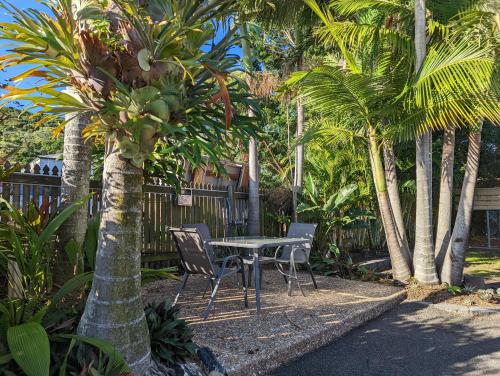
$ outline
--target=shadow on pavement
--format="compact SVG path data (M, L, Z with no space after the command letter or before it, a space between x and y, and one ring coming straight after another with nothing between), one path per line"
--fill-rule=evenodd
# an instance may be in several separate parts
M384 315L349 333L346 337L321 348L277 369L272 375L278 376L313 375L407 375L479 375L484 376L500 374L500 322L492 320L469 319L457 316L449 316L419 304L407 302L401 305Z

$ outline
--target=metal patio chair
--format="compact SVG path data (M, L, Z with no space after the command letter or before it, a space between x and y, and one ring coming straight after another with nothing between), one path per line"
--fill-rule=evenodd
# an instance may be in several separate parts
M205 311L202 316L206 320L208 317L216 296L220 283L223 278L235 275L237 273L241 273L243 286L244 298L244 304L248 309L248 298L243 259L238 255L233 255L225 257L220 266L214 262L215 258L213 251L206 247L200 232L196 229L192 228L169 228L175 243L185 272L178 287L176 296L173 304L176 304L181 293L185 288L189 275L194 275L198 274L210 279L213 283L213 287L209 302ZM237 264L232 267L233 263Z
M205 247L212 258L212 262L214 265L221 266L224 258L217 257L214 247L209 243L212 239L208 225L201 223L196 223L194 224L182 224L181 227L183 229L196 229L200 235L203 241ZM204 299L209 286L211 287L212 292L214 288L214 281L211 279L209 279L206 287L202 296Z
M291 223L286 237L293 238L305 238L309 240L301 245L288 246L280 247L276 250L274 258L278 271L282 274L288 286L288 295L291 296L292 288L292 279L295 279L303 296L306 296L299 281L297 271L297 264L305 264L311 276L315 290L318 288L309 260L310 253L314 236L316 230L317 224L299 223ZM284 265L288 265L288 272L285 271Z

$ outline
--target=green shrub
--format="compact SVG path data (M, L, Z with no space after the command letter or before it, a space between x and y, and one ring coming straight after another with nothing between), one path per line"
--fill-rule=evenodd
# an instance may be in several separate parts
M460 295L462 292L462 288L459 286L451 285L447 285L447 290L450 294L455 295Z
M328 252L326 256L313 261L313 269L326 276L336 275L343 278L352 279L360 279L364 281L372 281L380 279L380 274L365 267L356 265L353 261L348 251L342 250L335 244L330 244Z
M74 334L78 321L83 309L83 304L76 306L55 306L49 302L43 304L32 299L9 299L0 303L0 375L12 376L16 375L41 376L58 375L63 376L70 375L81 376L92 375L115 376L124 375L128 372L128 368L123 358L114 349L110 343L95 339L78 336Z
M50 204L46 196L40 207L34 203L30 204L26 213L22 213L5 200L0 197L0 211L5 223L0 223L0 270L9 276L9 283L13 291L24 298L33 298L37 300L43 295L50 293L52 289L52 266L54 255L54 240L55 234L59 228L90 196L86 196L81 200L70 205L51 219L49 215Z
M180 308L167 302L148 304L145 310L151 341L151 350L154 358L170 365L183 361L191 357L196 351L196 345L192 342L193 333L184 320L178 318Z

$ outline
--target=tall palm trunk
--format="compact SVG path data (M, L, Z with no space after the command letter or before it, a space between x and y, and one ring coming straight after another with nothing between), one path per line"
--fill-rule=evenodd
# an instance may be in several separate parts
M408 257L404 253L396 222L394 217L388 192L380 150L376 139L375 130L369 127L369 152L378 203L387 243L388 248L391 260L393 277L395 280L404 281L408 280L411 276L411 271Z
M455 145L455 128L451 125L445 128L443 136L443 143L441 169L439 201L438 218L435 247L435 252L436 266L439 274L441 270L451 234L452 207L453 191L454 153Z
M63 208L81 199L89 193L91 162L91 150L90 145L86 144L83 139L82 132L89 123L90 119L89 114L69 114L68 116L71 120L67 123L64 129L64 139L63 162L61 180L61 206ZM58 236L61 249L72 239L81 246L83 242L85 235L88 216L88 202L81 206L61 225ZM56 274L58 282L63 282L70 278L76 271L70 263L66 254L62 251L59 255L57 262L57 272ZM83 255L79 255L79 265L83 263Z
M248 224L247 222L248 235L255 236L260 234L260 208L259 185L259 169L258 158L257 141L252 136L249 141L249 171L248 214Z
M90 145L85 143L82 133L85 128L90 122L90 113L70 113L65 116L68 121L64 129L64 137L63 164L61 176L61 206L63 208L81 199L89 193L91 162L91 149ZM88 203L83 204L85 205L80 206L70 218L63 223L58 232L59 244L59 252L56 264L56 269L55 278L57 283L61 285L79 271L78 268L83 265L83 254L77 255L76 261L76 265L72 265L64 249L65 246L72 240L76 242L80 247L83 243L87 226L88 214ZM74 13L79 5L79 0L72 0L71 3ZM69 92L74 89L68 88Z
M295 157L294 179L292 192L293 196L293 218L294 222L298 222L298 215L297 211L298 199L298 195L301 191L303 186L304 162L304 146L302 142L296 144ZM305 121L305 113L302 99L298 96L296 106L297 113L296 134L297 139L299 139L303 136ZM296 30L297 45L302 44L302 34L299 26ZM303 70L303 54L301 54L297 63L297 70Z
M439 280L437 275L434 257L432 215L432 130L427 130L418 135L416 141L416 183L417 195L416 204L415 247L413 256L414 264L415 277L419 282L427 284L438 284ZM425 0L415 0L415 39L416 61L416 71L419 71L426 54L426 15Z
M442 281L452 285L457 285L462 284L465 254L468 244L468 239L470 230L474 196L479 164L481 144L481 134L483 122L481 121L476 129L470 132L468 151L465 174L455 221L452 234L447 249L443 265L441 277Z
M298 194L302 189L303 184L304 164L304 145L300 142L296 145L295 158L294 183L293 186L293 218L295 222L298 222L298 215L297 211L298 199ZM299 97L297 100L297 125L296 134L297 138L303 137L305 118L304 113L304 108L302 100Z
M260 208L259 185L259 173L258 150L257 140L252 136L249 141L249 189L247 231L248 235L255 236L260 234ZM252 51L248 41L247 23L242 23L240 26L240 31L242 38L242 55L243 65L248 76L252 69ZM253 117L254 115L253 111L250 108L248 116Z
M143 201L142 185L143 181L143 170L132 165L118 154L118 144L109 145L104 163L102 210L95 270L92 286L78 330L78 334L110 341L125 358L134 375L144 375L151 366L151 358L149 334L141 299L141 252L142 246L141 237Z
M396 170L395 157L392 143L384 142L383 146L384 156L384 164L387 189L395 221L397 226L398 232L402 246L402 251L409 265L411 265L411 256L408 243L405 227L400 199L397 176Z

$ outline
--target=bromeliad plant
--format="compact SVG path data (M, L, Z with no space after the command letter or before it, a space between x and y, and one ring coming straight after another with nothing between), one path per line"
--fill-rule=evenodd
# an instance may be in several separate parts
M234 29L228 26L221 29L216 43L215 36L223 19L235 10L236 0L209 1L191 0L89 0L85 1L54 0L45 2L47 12L32 9L21 10L3 1L3 6L15 21L1 24L0 39L11 43L9 53L1 57L2 68L13 66L26 68L13 81L21 81L29 77L40 77L44 82L24 89L6 85L4 101L23 100L31 101L33 111L42 111L54 117L69 113L91 112L92 120L84 132L85 136L102 138L106 144L103 177L103 202L93 284L79 328L79 334L111 341L124 356L134 374L147 374L152 368L149 336L140 297L140 270L143 164L159 142L168 145L174 154L195 164L206 154L215 161L224 154L220 148L235 139L255 135L249 118L239 113L247 113L249 105L244 82L231 74L238 66L238 57L228 55L228 48L234 41Z
M148 304L145 308L145 313L151 339L151 347L154 358L161 359L164 363L172 365L178 362L182 362L194 355L197 347L192 340L194 335L192 331L184 320L179 318L180 306L173 306L170 302L166 301L161 303L154 303Z

